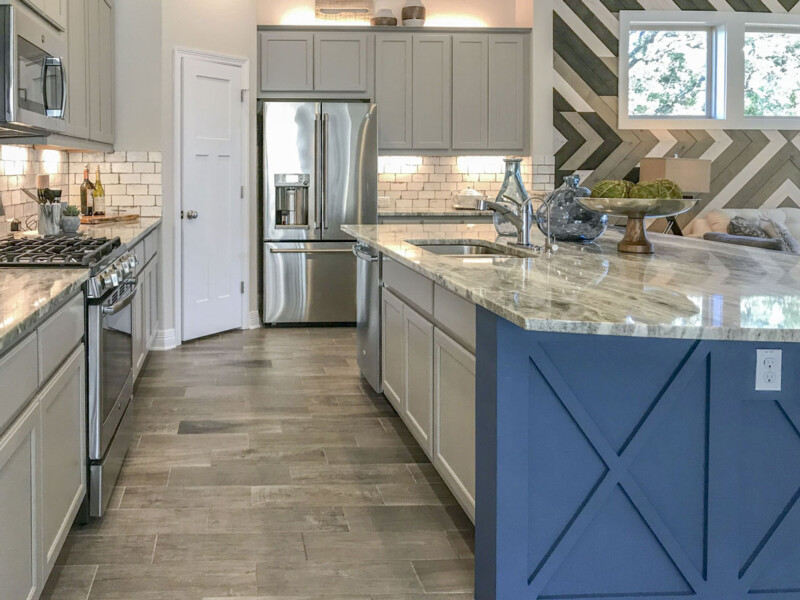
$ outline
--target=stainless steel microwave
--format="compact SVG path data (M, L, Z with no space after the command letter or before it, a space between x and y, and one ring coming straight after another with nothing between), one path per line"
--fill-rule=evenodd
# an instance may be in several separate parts
M13 137L63 132L67 90L67 74L65 68L67 45L65 34L54 29L39 17L24 7L0 4L0 80L3 86L0 102L0 137Z

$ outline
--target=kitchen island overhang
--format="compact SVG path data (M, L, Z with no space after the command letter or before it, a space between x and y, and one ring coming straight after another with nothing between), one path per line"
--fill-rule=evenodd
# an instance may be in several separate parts
M793 307L800 305L800 262L796 258L722 248L691 240L658 239L666 249L654 259L620 257L600 243L600 253L608 263L608 276L600 279L564 272L576 267L575 249L569 247L561 257L479 261L422 255L404 240L445 237L444 233L411 228L401 232L377 228L351 228L351 234L477 304L476 493L476 599L655 598L685 596L714 600L800 597L800 386L798 380L800 323L793 323ZM625 319L578 323L556 317L571 312L578 300L609 298L609 306L586 306L583 313L619 315L619 303L653 288L664 291L669 310L684 310L673 294L697 304L698 314L659 321L631 316L660 314L661 305L632 307ZM782 392L755 390L757 349L783 351ZM446 237L489 237L473 229L447 232ZM577 266L603 264L594 257L588 263L579 257ZM746 268L754 268L752 281L747 280ZM565 285L571 276L578 286Z

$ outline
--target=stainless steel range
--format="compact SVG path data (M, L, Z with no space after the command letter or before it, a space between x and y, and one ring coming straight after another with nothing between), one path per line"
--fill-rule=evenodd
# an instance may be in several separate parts
M43 236L0 239L0 267L32 267L89 268L91 276L87 285L88 300L86 341L88 366L88 448L90 484L84 515L99 517L104 513L132 438L132 412L129 408L133 387L133 318L131 304L136 294L136 257L121 244L120 239L95 239L79 236Z

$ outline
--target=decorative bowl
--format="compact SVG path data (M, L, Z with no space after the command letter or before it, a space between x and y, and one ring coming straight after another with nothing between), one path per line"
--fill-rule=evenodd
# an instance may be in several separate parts
M578 203L588 210L602 214L628 218L625 236L618 246L619 252L650 254L654 253L654 247L648 238L644 218L658 218L674 216L684 213L696 206L699 200L695 199L676 199L618 198L588 198L577 198Z

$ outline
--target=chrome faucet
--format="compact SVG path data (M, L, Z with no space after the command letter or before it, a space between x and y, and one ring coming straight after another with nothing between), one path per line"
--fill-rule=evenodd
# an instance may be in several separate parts
M517 205L519 214L506 206L496 202L484 199L479 202L479 210L492 210L508 220L517 230L517 241L514 245L525 248L532 249L537 249L539 248L531 243L531 230L533 223L533 197L529 196L520 204L514 199L504 194L504 198Z

